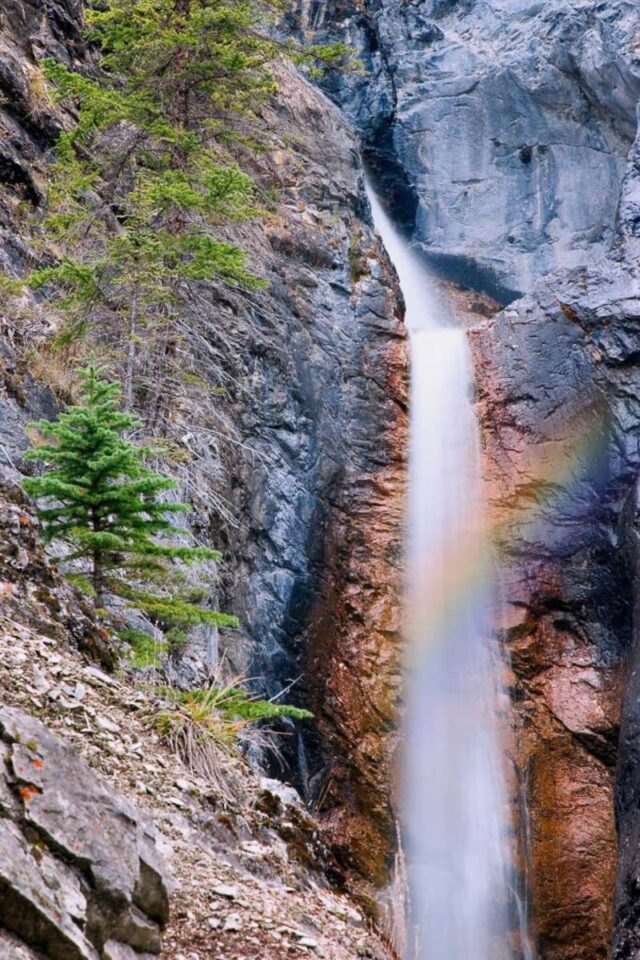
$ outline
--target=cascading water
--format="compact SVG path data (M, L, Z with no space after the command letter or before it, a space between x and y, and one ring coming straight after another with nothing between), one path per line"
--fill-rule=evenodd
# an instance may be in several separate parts
M491 638L491 566L481 488L477 429L470 397L470 362L466 334L441 320L443 310L434 299L428 273L394 227L372 189L368 189L374 223L397 270L405 302L411 349L411 442L408 553L409 656L406 696L403 834L411 905L409 957L413 960L510 960L531 955L523 929L518 947L509 932L514 870L508 836L510 817L498 717L504 706L500 657Z

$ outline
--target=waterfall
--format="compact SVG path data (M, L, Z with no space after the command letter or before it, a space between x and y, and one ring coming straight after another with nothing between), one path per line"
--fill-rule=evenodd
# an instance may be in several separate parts
M406 693L403 834L411 907L412 944L408 951L409 960L505 960L531 956L524 929L513 937L514 898L511 889L515 870L508 835L511 827L508 792L504 773L499 715L506 712L501 680L502 660L492 636L492 570L482 495L477 428L470 396L471 374L466 332L447 323L426 269L396 230L375 194L368 188L374 223L397 270L405 302L411 354L411 432L408 525L408 655Z

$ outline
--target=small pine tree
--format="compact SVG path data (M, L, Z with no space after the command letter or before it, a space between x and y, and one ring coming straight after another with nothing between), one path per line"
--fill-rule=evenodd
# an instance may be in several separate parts
M122 597L168 631L182 631L200 622L221 626L237 626L237 618L206 609L170 589L172 566L221 559L217 551L201 547L173 545L168 539L185 532L172 524L169 516L189 510L185 503L163 501L161 495L175 486L174 481L146 467L143 458L153 452L147 447L138 447L127 441L123 434L139 425L134 415L120 410L121 392L119 383L106 381L92 357L82 374L82 404L71 406L54 421L40 421L33 425L50 441L30 452L29 457L46 465L42 476L24 480L25 491L40 501L38 512L45 541L65 544L68 552L60 559L83 568L69 577L92 594L97 610L103 607L109 594ZM158 592L149 592L150 582L163 583Z

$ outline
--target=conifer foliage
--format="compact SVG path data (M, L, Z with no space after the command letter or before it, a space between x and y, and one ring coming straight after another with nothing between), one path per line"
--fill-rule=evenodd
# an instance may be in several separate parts
M263 284L248 268L246 252L227 239L227 225L255 217L260 210L259 191L249 171L251 157L266 144L256 111L276 89L270 64L285 53L295 59L331 61L343 54L339 45L300 51L291 40L279 41L267 30L268 15L278 9L278 0L102 0L86 3L86 38L99 56L99 72L78 72L55 60L43 61L50 92L75 112L78 122L59 137L52 164L43 237L48 246L55 244L60 257L32 271L28 283L59 304L67 315L63 344L90 334L123 348L123 380L126 409L134 409L136 386L152 392L158 369L166 370L165 382L180 378L181 364L176 355L176 334L196 284L207 279L251 290Z
M65 546L61 559L73 572L69 577L93 596L96 608L103 608L109 595L119 596L146 613L156 623L174 635L200 622L224 627L238 625L234 617L206 609L171 587L173 570L191 564L220 559L219 552L208 548L175 545L175 537L185 535L185 530L172 524L171 515L188 511L186 503L168 502L162 496L174 486L174 481L146 467L144 458L153 452L150 448L135 446L122 435L140 425L132 414L120 411L121 391L119 383L105 380L102 371L92 358L82 373L82 403L67 408L56 421L40 421L35 425L48 442L31 451L29 457L44 464L43 475L24 480L25 490L39 501L39 516L45 541ZM158 593L148 590L152 583L158 583Z

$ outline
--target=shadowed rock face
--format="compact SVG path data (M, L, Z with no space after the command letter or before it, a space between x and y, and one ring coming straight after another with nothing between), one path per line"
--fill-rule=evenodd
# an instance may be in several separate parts
M628 678L623 702L619 760L616 790L616 811L620 842L620 856L616 897L616 917L613 956L614 960L626 960L637 956L640 949L640 819L638 815L638 798L640 787L640 640L638 635L639 595L636 590L633 645L628 664ZM633 541L633 547L637 563L638 557L638 532L636 519Z
M370 261L371 273L358 281L357 326L370 341L364 354L364 367L356 366L352 410L356 415L342 486L331 521L327 525L319 557L321 565L319 593L313 607L306 642L307 681L325 750L333 757L318 786L330 834L343 865L383 886L388 878L391 854L395 846L395 824L392 798L400 674L399 639L402 627L400 605L404 506L406 427L404 413L406 402L406 358L404 341L388 342L389 320L393 315L393 292L386 284L386 263Z
M248 301L232 295L212 313L212 323L226 322L237 338L225 360L232 375L227 399L244 444L231 448L225 492L239 522L223 530L225 560L221 602L240 616L242 631L228 638L230 661L260 681L272 696L294 681L285 699L310 706L317 719L301 728L288 727L281 743L286 772L325 821L345 873L358 873L383 884L395 834L390 805L391 761L395 736L392 718L398 694L406 424L406 341L396 281L378 241L367 224L360 163L355 138L332 103L290 70L281 76L281 91L266 114L267 122L298 149L275 151L265 161L270 176L282 189L282 208L246 237L254 259L271 282L267 290Z
M344 867L383 882L394 833L389 797L394 712L398 690L406 424L406 344L394 278L377 241L362 220L361 167L354 160L354 142L330 104L287 85L287 108L296 130L314 129L319 146L308 144L308 161L289 190L298 203L285 220L266 227L271 247L261 254L274 276L268 302L257 306L263 320L262 341L250 343L252 376L259 389L240 412L247 430L247 447L237 466L241 485L232 494L245 510L240 530L230 531L227 557L233 569L231 591L246 629L251 674L264 678L272 695L288 680L302 679L287 697L310 705L318 721L301 738L286 737L283 749L298 786L324 817Z
M570 273L552 275L539 294L519 301L472 333L479 380L479 412L484 433L487 483L493 511L494 534L504 565L505 635L511 653L518 718L517 758L531 815L530 871L534 929L542 959L609 957L613 938L613 958L626 958L637 937L637 863L631 838L638 829L634 766L638 704L635 695L634 593L637 576L635 525L640 429L640 284L638 276L637 207L637 142L630 152L615 218L616 242L600 261ZM622 698L624 723L617 777L616 762Z
M39 205L44 197L43 152L52 145L62 129L63 115L47 96L38 62L48 55L69 63L84 59L85 49L80 34L82 3L78 0L62 0L44 4L35 0L5 0L0 11L0 130L2 134L0 146L0 264L10 270L24 261L25 249L16 226L20 216L19 203Z
M617 851L613 800L623 661L631 639L634 559L629 539L635 508L633 488L638 466L640 368L636 364L634 346L622 347L620 333L638 326L638 283L634 271L623 261L611 261L605 271L585 270L553 282L554 294L522 300L472 332L479 379L479 411L484 433L486 471L494 536L503 560L504 634L511 654L513 694L517 712L516 763L521 775L520 796L526 795L531 818L529 870L534 929L542 959L609 957Z

